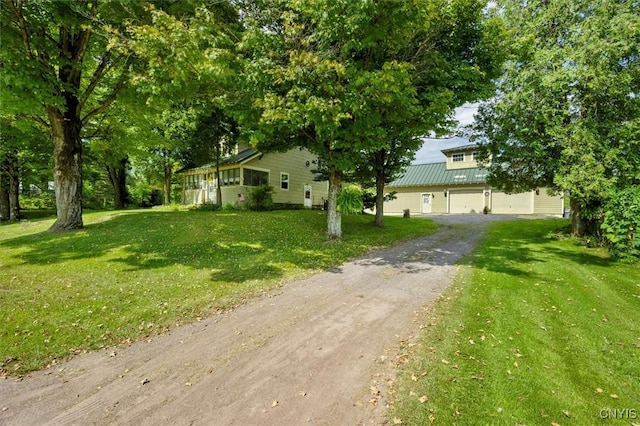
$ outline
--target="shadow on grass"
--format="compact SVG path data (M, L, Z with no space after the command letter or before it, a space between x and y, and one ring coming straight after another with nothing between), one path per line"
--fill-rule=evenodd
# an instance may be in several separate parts
M536 277L536 265L547 262L551 257L560 258L563 262L584 265L612 266L612 261L595 253L578 249L575 244L564 247L560 246L560 241L567 238L568 230L566 220L539 220L495 223L490 225L487 235L481 244L482 247L463 259L460 263L482 269L517 277Z
M276 264L279 257L297 248L296 243L283 234L274 236L260 229L261 223L251 223L255 216L245 215L246 220L204 212L135 212L120 214L86 226L81 230L64 233L43 232L0 241L0 250L9 249L15 253L14 258L28 265L43 265L74 261L93 261L124 265L124 271L160 269L180 265L195 269L211 271L211 279L234 282L266 278L277 278L284 273ZM310 256L316 256L308 247L304 247ZM275 244L283 250L274 250Z

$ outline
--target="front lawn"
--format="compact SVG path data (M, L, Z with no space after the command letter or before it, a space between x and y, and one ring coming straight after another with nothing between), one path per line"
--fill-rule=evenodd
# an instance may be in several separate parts
M398 400L388 415L397 423L417 425L549 425L640 424L640 265L611 262L605 251L586 247L577 241L563 236L567 222L561 220L493 223L482 247L465 261L454 286L430 309L419 344L409 349L411 361L403 366L396 389Z
M366 251L434 231L435 225L431 221L385 217L386 228L374 228L372 216L343 216L344 239L339 242L328 242L325 236L326 214L320 211L230 212L138 210L134 211L90 213L85 215L85 230L55 235L46 231L53 220L30 221L0 226L0 374L21 374L38 369L72 354L136 340L237 305L245 299L292 280L339 264Z

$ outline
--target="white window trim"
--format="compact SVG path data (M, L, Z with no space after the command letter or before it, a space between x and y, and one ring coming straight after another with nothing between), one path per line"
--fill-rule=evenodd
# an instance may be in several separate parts
M465 154L463 153L456 153L451 155L451 162L453 163L457 163L464 162L465 160ZM456 156L461 156L463 157L459 160L456 160Z
M290 187L290 173L285 172L281 172L280 175L280 189L284 191L289 191ZM287 180L286 178L287 187L285 188L282 187L283 182L283 176L285 176L286 175Z

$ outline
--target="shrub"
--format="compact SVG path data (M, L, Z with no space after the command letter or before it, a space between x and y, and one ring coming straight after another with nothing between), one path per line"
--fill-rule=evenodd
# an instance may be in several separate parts
M640 225L640 186L635 186L619 191L612 196L610 200L606 203L604 211L604 220L601 226L604 235L604 239L613 257L626 260L636 260L640 259L640 233L638 229Z
M249 194L247 202L247 206L250 210L259 211L266 211L273 210L274 205L273 200L273 194L274 188L270 185L261 185L252 189Z
M207 203L205 204L201 204L197 206L192 208L193 210L202 211L216 211L221 210L222 206L219 205L214 203ZM228 204L232 204L234 203L230 203Z
M362 212L364 207L362 193L362 189L358 185L350 184L345 184L338 195L337 200L338 211L347 214L357 214Z
M232 211L238 211L242 209L238 203L229 201L229 202L224 203L220 208L220 210L227 212Z

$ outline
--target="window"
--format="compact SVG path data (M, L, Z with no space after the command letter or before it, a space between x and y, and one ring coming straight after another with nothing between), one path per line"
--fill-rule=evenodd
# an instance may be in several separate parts
M289 174L287 173L280 173L280 186L282 190L289 190Z
M220 171L220 182L221 186L232 186L240 184L240 171L239 167L234 169L224 170Z
M477 152L472 152L472 161L478 161L479 153Z
M269 182L269 174L268 172L251 169L245 168L243 170L244 186L258 186L270 183Z
M464 153L457 153L452 155L452 162L464 162Z

